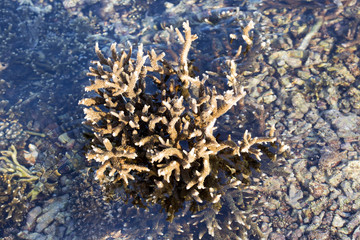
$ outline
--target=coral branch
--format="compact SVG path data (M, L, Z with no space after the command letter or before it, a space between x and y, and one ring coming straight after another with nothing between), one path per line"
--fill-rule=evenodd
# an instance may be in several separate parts
M264 148L268 145L276 145L275 128L271 128L269 137L254 137L246 130L240 141L233 141L230 136L224 141L214 135L217 120L244 98L246 94L239 78L235 61L231 60L227 62L230 70L227 75L228 83L227 90L221 91L204 83L211 77L205 74L201 77L189 73L189 62L188 57L192 42L198 38L192 34L189 22L183 23L184 35L179 30L175 29L182 47L177 65L173 65L166 61L164 53L157 54L153 49L144 54L142 44L138 46L136 61L132 57L132 47L126 52L116 53L116 44L111 44L111 58L106 58L96 44L95 51L100 60L92 62L96 66L89 68L89 75L94 78L85 90L93 92L96 96L85 98L78 103L84 105L85 118L94 132L92 147L86 155L88 160L95 160L100 166L96 172L96 178L109 189L121 186L135 199L144 199L144 204L161 203L169 214L168 219L172 220L176 211L180 209L185 201L191 202L193 209L199 203L219 206L226 189L223 184L230 183L228 188L238 189L240 183L248 181L252 168L258 169ZM220 226L215 218L216 212L211 212L209 216L204 216L209 235L214 236ZM250 40L249 31L254 27L251 21L243 32ZM151 80L157 91L147 91L146 86ZM240 226L244 222L240 217L236 221ZM148 57L150 61L150 65L145 61ZM282 151L287 149L280 145ZM148 185L149 189L143 187Z

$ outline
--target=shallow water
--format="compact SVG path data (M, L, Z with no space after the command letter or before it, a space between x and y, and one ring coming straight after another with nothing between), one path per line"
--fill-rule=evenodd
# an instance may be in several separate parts
M69 0L57 1L5 0L0 3L0 63L0 173L0 237L7 239L200 239L356 239L360 234L359 174L360 106L359 33L360 1L284 1L280 2L236 1L141 1ZM216 86L219 93L227 89L227 60L234 60L239 74L238 81L246 87L247 95L243 102L218 119L216 133L220 139L226 139L229 133L234 141L241 141L245 130L259 137L267 135L271 125L275 125L277 139L290 147L290 151L278 156L275 163L263 156L259 173L253 172L251 184L240 189L224 188L221 212L210 208L191 213L189 204L170 203L142 208L121 190L104 189L93 177L98 165L85 159L92 131L80 123L84 117L79 100L92 94L83 91L90 81L86 75L91 60L97 59L93 48L98 41L101 50L108 56L111 42L118 42L118 50L143 43L146 50L165 51L167 62L174 63L181 47L171 26L182 30L182 23L188 20L197 39L193 44L189 56L195 75L209 74L208 86ZM179 208L172 223L168 222L163 206ZM248 33L252 44L248 44L243 34L250 21L254 21L254 28ZM13 159L15 148L19 164Z

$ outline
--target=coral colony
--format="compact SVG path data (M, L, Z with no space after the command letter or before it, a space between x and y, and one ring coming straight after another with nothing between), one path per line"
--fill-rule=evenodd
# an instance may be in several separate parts
M99 60L93 62L96 68L90 67L91 85L86 87L85 91L97 93L93 97L82 99L79 103L88 107L84 108L86 124L91 126L94 133L91 150L87 154L87 159L102 163L96 172L96 177L111 192L116 192L116 188L122 188L133 198L133 202L140 205L160 203L168 214L168 220L172 221L176 212L183 207L183 203L188 202L192 212L203 210L207 204L221 206L221 199L225 193L225 184L235 188L248 180L252 169L259 170L262 151L270 145L279 147L278 152L285 148L274 136L274 126L270 131L269 137L254 137L246 130L241 141L235 142L229 137L223 141L214 136L213 132L216 128L216 120L246 96L244 89L237 80L236 65L234 61L228 61L230 72L227 76L229 89L222 94L218 93L215 87L209 87L205 85L208 75L194 76L188 58L192 42L198 38L192 34L189 22L183 23L184 35L177 29L176 30L182 49L176 66L172 65L164 59L165 53L158 54L153 50L144 55L143 46L139 45L135 60L131 58L132 54L131 45L128 53L123 50L120 55L116 51L116 44L111 44L111 58L105 58L97 44L95 50ZM209 234L214 236L214 228L208 224ZM149 90L146 85L156 86L157 91Z

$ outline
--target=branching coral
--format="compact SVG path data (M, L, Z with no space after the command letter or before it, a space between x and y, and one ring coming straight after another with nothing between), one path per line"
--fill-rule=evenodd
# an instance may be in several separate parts
M93 62L96 68L91 67L88 75L94 78L85 90L97 93L94 97L82 99L79 103L88 107L84 108L86 123L91 126L94 132L91 149L87 155L87 160L95 160L101 164L95 175L111 193L119 187L128 192L137 204L160 203L168 214L168 219L172 220L175 214L185 201L191 201L190 211L196 212L205 208L206 203L216 205L223 194L222 186L229 182L221 176L238 179L235 188L242 182L247 182L253 168L258 170L263 148L269 143L275 143L274 129L270 130L272 136L261 138L254 137L246 130L241 141L233 141L230 135L225 142L214 136L216 120L245 97L245 91L236 79L236 64L232 61L227 62L230 68L228 90L220 95L215 87L206 86L207 75L197 76L190 70L188 56L192 42L198 37L191 33L189 22L183 23L184 35L176 28L176 32L183 48L176 64L172 65L164 59L165 53L158 54L153 50L144 55L143 46L139 44L135 59L131 58L133 50L131 46L128 53L123 50L119 55L116 51L116 44L111 44L111 58L106 58L96 44L95 50L99 60ZM214 231L214 226L209 229L211 236Z

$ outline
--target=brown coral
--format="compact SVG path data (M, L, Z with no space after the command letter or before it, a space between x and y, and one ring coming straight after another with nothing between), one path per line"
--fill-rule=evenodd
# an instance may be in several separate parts
M207 75L197 76L190 70L188 56L192 43L197 37L191 33L190 24L186 21L183 25L185 35L176 29L178 37L183 47L175 67L164 59L165 53L158 54L153 49L144 56L143 45L139 44L135 60L131 58L133 50L131 46L128 53L123 50L119 55L116 51L116 44L111 44L111 58L106 58L96 44L95 50L99 60L93 62L96 68L91 67L88 75L94 78L85 90L95 92L96 96L83 99L79 103L88 106L84 109L86 122L94 131L92 148L87 155L87 160L94 160L102 164L96 172L96 176L112 194L119 187L124 187L137 204L160 203L168 214L168 219L172 220L175 214L186 200L191 202L190 210L194 212L205 209L202 203L217 204L224 192L222 186L229 182L221 176L231 176L238 180L235 188L242 182L247 182L252 168L258 170L262 152L259 147L277 141L274 136L263 138L253 138L249 132L245 131L242 141L234 142L230 136L224 142L214 136L216 120L245 97L245 90L236 80L236 64L232 61L228 62L232 72L228 75L229 89L220 95L215 87L206 86ZM210 235L214 236L214 228L208 229ZM146 65L149 58L150 65Z

